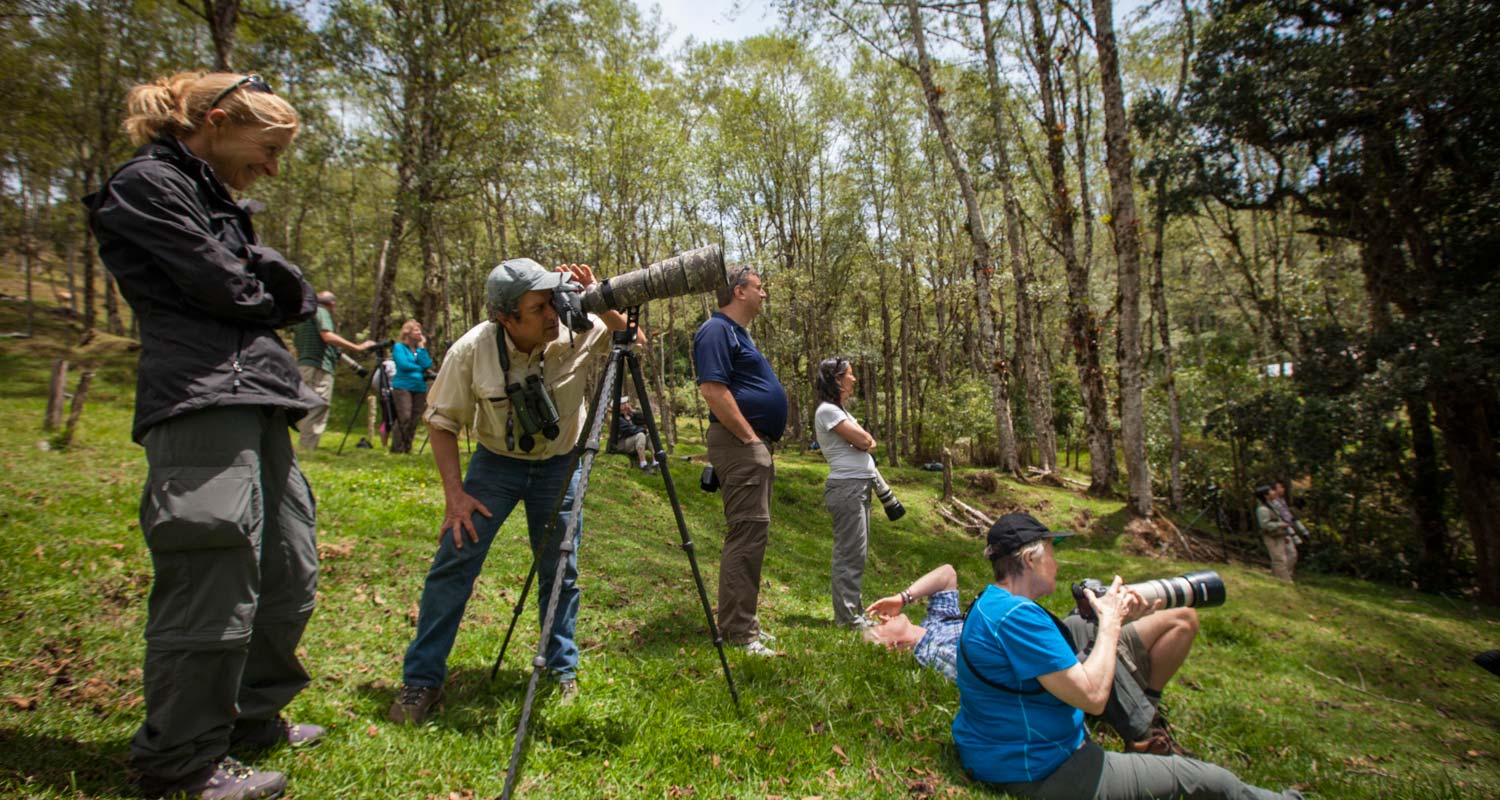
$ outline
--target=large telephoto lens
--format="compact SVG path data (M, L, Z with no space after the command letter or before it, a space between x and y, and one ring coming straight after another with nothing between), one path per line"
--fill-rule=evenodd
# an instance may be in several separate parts
M1162 599L1162 608L1192 607L1213 607L1223 605L1226 598L1225 586L1219 575L1213 570L1201 570L1170 578L1150 580L1127 587L1137 592L1149 605Z
M1183 607L1213 607L1223 605L1226 599L1226 589L1220 576L1213 570L1201 570L1170 578L1149 580L1141 583L1130 584L1125 587L1138 593L1148 606L1161 599L1161 609ZM1091 621L1095 619L1094 608L1085 595L1089 593L1102 597L1109 587L1096 579L1086 579L1073 584L1072 591L1080 616Z
M638 307L652 300L711 291L727 284L726 268L721 249L716 244L687 251L640 269L609 278L586 289L581 297L584 310L596 314L611 310L621 310Z

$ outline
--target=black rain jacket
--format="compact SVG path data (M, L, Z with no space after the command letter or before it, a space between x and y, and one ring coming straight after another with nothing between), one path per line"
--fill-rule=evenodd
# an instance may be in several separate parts
M262 405L286 409L293 422L322 401L303 388L294 359L274 329L298 322L316 313L315 293L300 271L275 250L258 244L248 212L236 203L208 165L175 139L164 139L143 146L131 160L118 169L99 192L84 198L102 258L137 316L141 344L132 439L141 443L147 428L165 420L201 409L239 405Z

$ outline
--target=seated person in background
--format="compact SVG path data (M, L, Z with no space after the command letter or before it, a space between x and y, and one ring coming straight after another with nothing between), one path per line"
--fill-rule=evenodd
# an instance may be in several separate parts
M1101 717L1112 725L1124 741L1126 752L1185 755L1189 754L1171 736L1170 727L1157 708L1163 688L1185 661L1198 629L1198 614L1191 608L1163 610L1122 627L1112 691ZM959 605L956 570L946 563L917 579L903 592L872 602L866 614L880 623L863 631L864 640L898 650L910 650L918 663L933 668L951 680L956 680L958 639L965 621ZM1086 658L1096 640L1097 625L1085 621L1075 612L1063 620L1076 653ZM927 613L920 625L913 624L901 610L907 605L929 597Z
M628 397L620 399L615 451L627 454L633 451L637 455L639 469L651 474L658 464L651 452L651 445L643 413L633 407Z
M1057 568L1052 539L1072 534L1051 531L1027 514L1007 514L989 530L986 555L993 563L995 580L972 605L959 637L956 677L961 702L951 730L960 760L968 776L1016 797L1049 799L1138 800L1169 798L1260 800L1303 797L1295 790L1278 793L1248 785L1223 768L1183 756L1106 752L1087 738L1082 714L1102 712L1112 691L1121 625L1155 611L1160 602L1148 606L1116 576L1104 596L1086 595L1098 619L1096 646L1080 663L1063 624L1034 601L1055 591Z

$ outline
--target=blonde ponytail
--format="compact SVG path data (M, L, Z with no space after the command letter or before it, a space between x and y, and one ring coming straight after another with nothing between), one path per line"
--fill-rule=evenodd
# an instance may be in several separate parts
M231 91L214 106L214 99L244 77L234 73L183 72L133 87L127 94L124 128L132 143L137 146L167 136L187 138L202 126L209 111L216 107L225 111L233 123L254 124L267 128L296 130L301 124L295 110L282 97L262 91Z

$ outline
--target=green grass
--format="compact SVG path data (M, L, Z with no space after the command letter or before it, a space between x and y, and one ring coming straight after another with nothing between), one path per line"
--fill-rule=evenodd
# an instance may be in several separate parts
M742 703L731 705L659 480L632 471L622 456L601 457L591 483L581 561L583 602L578 628L584 696L567 709L541 694L530 734L520 796L555 798L636 797L994 797L961 776L948 733L958 692L938 676L830 626L827 593L829 528L820 493L826 469L818 455L781 454L760 615L788 656L766 662L730 656ZM1473 652L1500 646L1496 610L1358 581L1309 575L1289 589L1257 569L1215 563L1229 586L1229 604L1203 613L1202 634L1166 700L1183 744L1261 786L1296 786L1327 798L1500 797L1500 681L1468 663ZM48 363L69 335L61 322L43 315L39 340L0 343L0 413L7 421L0 442L0 796L34 798L134 797L126 778L127 742L140 720L143 607L152 571L135 521L144 454L128 440L134 357L118 340L93 344L99 371L75 444L68 452L39 449ZM515 514L499 535L453 652L447 709L424 728L397 728L385 722L442 510L431 460L352 449L332 455L355 396L340 394L324 449L303 461L319 500L323 560L318 609L303 641L313 683L288 709L295 718L328 726L330 740L309 752L274 751L254 763L289 773L293 798L442 798L499 794L535 643L535 612L528 607L498 680L487 676L528 566L523 515ZM936 563L956 564L966 601L986 582L980 544L944 526L934 512L940 476L903 468L888 474L910 514L894 525L875 515L865 584L867 600L894 591ZM1175 574L1203 565L1124 554L1120 503L1003 481L998 491L978 495L964 473L955 479L966 499L995 511L1021 506L1051 523L1094 530L1061 548L1062 580ZM671 463L712 598L723 529L718 497L696 490L697 465ZM18 308L0 301L0 330L18 329ZM1061 612L1067 603L1061 591L1046 604ZM681 452L701 453L700 443L685 440Z

